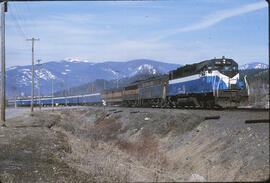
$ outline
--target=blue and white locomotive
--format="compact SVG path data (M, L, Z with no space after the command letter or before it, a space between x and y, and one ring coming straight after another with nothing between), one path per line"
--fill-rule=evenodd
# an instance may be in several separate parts
M247 91L245 88L245 84L239 80L239 76L238 65L234 60L223 57L220 59L214 59L208 60L198 63L191 65L187 65L176 70L170 71L169 75L168 88L167 99L171 105L176 106L189 106L212 107L216 106L225 107L233 107L246 104L248 96Z

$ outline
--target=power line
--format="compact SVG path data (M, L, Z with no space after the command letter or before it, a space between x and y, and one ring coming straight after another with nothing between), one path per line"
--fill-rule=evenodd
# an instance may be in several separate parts
M18 9L15 2L13 6L14 8L14 9L20 20L22 20L23 24L25 24L25 22L26 22L22 13L21 14L19 10L18 12L19 8Z
M33 13L33 12L30 7L31 3L30 5L29 1L25 1L27 2L25 3L27 8L27 11L25 12L29 13L27 14L31 16ZM33 26L35 30L32 32L37 32L37 25L35 21L32 21L32 26Z
M11 16L15 22L15 26L16 24L15 28L16 26L17 30L19 30L18 33L19 31L21 35L22 33L23 38L26 39L26 35L23 30L21 26L13 12L12 8L10 7L13 7L9 5L9 9L10 9Z

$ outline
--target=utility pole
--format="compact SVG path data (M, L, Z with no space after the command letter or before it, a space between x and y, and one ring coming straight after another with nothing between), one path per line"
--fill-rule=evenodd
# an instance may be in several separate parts
M65 106L67 106L67 89L66 78L64 81L65 95Z
M13 88L14 92L14 107L16 108L17 107L16 100L17 96L16 98L16 91L17 87L16 86L16 81L17 77L15 74L14 80L14 84L12 88Z
M33 104L34 100L33 102L34 94L34 41L39 41L39 39L31 38L33 39L26 39L26 41L32 41L32 85L31 100L31 112L33 112L33 106L34 106Z
M118 73L117 75L117 89L118 87Z
M93 81L91 84L91 95L93 92Z
M118 87L118 79L119 71L115 71L117 74L117 89Z
M38 83L39 87L38 85L39 89L39 110L41 110L41 101L40 88L40 65L41 67L40 61L42 60L39 59L37 60L38 64Z
M54 78L52 78L52 110L54 110Z
M17 100L16 91L16 84L15 82L14 91L14 101L15 99L14 103L14 107L17 108L16 98Z
M62 82L60 82L59 85L61 93L61 97L65 96L64 95L64 91L63 89L64 87L64 83Z
M7 12L7 2L3 2L1 6L1 121L5 122L5 91L5 72L5 12ZM4 125L5 127L5 124Z

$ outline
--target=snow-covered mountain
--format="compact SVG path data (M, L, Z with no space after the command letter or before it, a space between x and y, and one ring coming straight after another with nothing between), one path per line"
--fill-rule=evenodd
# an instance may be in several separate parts
M133 76L139 74L147 74L145 73L152 74L158 74L159 72L159 70L153 66L148 64L145 64L141 65L135 69L136 70L132 72L130 76ZM132 70L130 67L129 70Z
M253 63L248 63L243 65L239 67L239 70L256 69L268 69L269 67L269 65L263 63L257 62L251 62Z
M65 61L72 62L87 62L85 63L90 62L86 59L82 60L78 58L65 58Z
M182 66L178 64L172 64L151 60L142 59L129 61L125 62L114 62L94 63L87 60L81 60L74 58L71 58L56 62L56 61L43 63L40 68L40 74L41 90L43 95L51 95L51 87L52 79L54 79L54 87L56 91L82 85L88 83L97 79L104 79L109 80L126 77L130 77L139 74L162 74ZM7 68L6 75L7 83L7 96L10 97L14 96L15 86L16 83L16 92L17 96L27 95L31 95L31 85L32 71L31 64L26 66L16 66ZM39 92L38 91L38 69L35 65L35 93Z

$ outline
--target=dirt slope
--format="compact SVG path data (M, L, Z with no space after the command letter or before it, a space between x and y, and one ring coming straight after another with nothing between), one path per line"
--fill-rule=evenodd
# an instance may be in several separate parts
M87 175L77 171L68 166L63 160L67 152L70 153L70 147L67 141L67 137L61 132L53 131L49 129L55 122L59 120L59 116L57 114L35 113L34 116L25 116L12 119L7 121L8 128L1 127L0 132L0 182L73 182L76 180L83 182L87 180Z
M214 111L190 110L109 108L105 111L101 108L89 108L53 111L35 112L34 116L26 115L8 120L8 128L0 128L0 181L5 182L73 182L108 182L115 181L119 182L136 181L249 181L267 180L269 176L269 124L244 124L245 119L268 118L269 112ZM219 115L221 119L211 120L204 120L206 116L212 116Z

